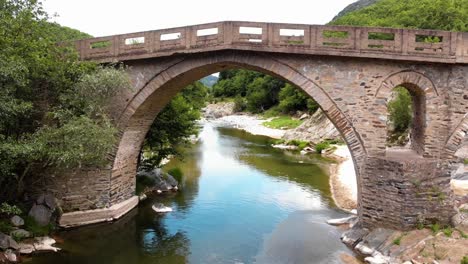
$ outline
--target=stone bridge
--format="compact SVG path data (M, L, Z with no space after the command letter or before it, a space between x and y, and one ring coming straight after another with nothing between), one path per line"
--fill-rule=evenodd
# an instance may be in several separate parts
M45 177L41 187L54 193L60 200L65 213L61 219L61 225L68 226L116 219L137 205L138 201L135 195L135 179L138 154L148 129L159 112L183 87L207 75L230 68L246 68L281 78L299 87L315 100L334 124L348 145L354 161L358 184L359 217L363 226L408 229L423 221L448 223L454 212L450 181L451 165L461 160L454 155L460 146L468 129L468 33L381 28L327 26L242 22L230 21L82 40L75 43L81 59L97 61L103 63L122 62L127 65L134 89L121 91L110 102L111 115L120 129L119 141L110 157L109 167L101 168L89 168ZM387 105L396 86L405 86L413 97L414 118L411 136L411 150L389 150L386 145L388 112ZM429 36L438 38L441 42L431 43L423 41Z

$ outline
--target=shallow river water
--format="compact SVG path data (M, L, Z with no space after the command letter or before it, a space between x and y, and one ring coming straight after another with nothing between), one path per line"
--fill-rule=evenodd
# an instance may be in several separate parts
M190 149L183 161L173 160L164 169L180 167L184 173L184 187L180 192L167 195L154 196L143 202L134 210L116 223L90 226L60 233L59 237L63 239L58 246L63 249L60 253L35 255L31 263L37 264L70 263L76 264L173 263L231 263L235 264L248 263L282 264L287 263L340 263L339 255L343 253L353 254L339 240L340 230L325 223L326 219L346 216L332 203L326 166L330 161L315 155L305 156L273 149L268 138L261 136L254 136L236 129L215 127L207 122L202 130L200 142ZM158 201L173 208L173 212L158 216L150 206Z

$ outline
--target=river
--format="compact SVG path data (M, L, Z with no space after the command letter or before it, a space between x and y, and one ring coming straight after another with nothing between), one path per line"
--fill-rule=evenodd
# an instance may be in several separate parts
M340 263L339 258L341 253L354 254L339 241L340 230L325 223L327 219L347 216L334 205L331 195L326 167L331 161L316 155L305 156L272 148L267 137L252 135L237 129L218 127L206 122L200 135L200 142L188 150L183 160L172 160L164 168L180 167L184 173L183 189L177 193L151 196L122 219L114 223L89 226L59 233L61 252L35 255L30 263L39 264L85 264L162 263L166 264L181 263L230 263L234 264L249 263L281 264L286 263ZM161 202L173 208L174 212L158 215L151 208L151 204Z

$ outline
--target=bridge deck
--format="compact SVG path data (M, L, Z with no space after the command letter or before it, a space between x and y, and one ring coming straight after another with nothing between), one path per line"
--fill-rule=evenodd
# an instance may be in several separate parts
M427 30L419 30L384 28L290 24L227 21L222 22L118 35L81 40L76 42L76 47L82 60L93 60L103 62L122 61L167 56L179 53L193 53L229 49L318 55L358 57L396 60L468 64L468 33ZM440 40L436 43L429 43L425 40L429 38Z

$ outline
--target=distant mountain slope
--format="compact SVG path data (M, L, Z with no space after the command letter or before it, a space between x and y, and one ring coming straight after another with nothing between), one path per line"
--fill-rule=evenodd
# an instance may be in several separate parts
M374 3L360 9L345 13L346 9L341 12L341 16L337 16L328 25L344 25L361 26L380 27L403 28L432 29L468 32L468 0L377 0L361 0L354 4ZM356 4L353 8L359 8Z
M358 10L359 10L375 3L380 0L359 0L351 4L346 7L335 16L332 21L347 14L348 13Z
M218 81L218 77L217 77L213 75L209 75L200 80L200 82L201 82L206 86L210 88Z

